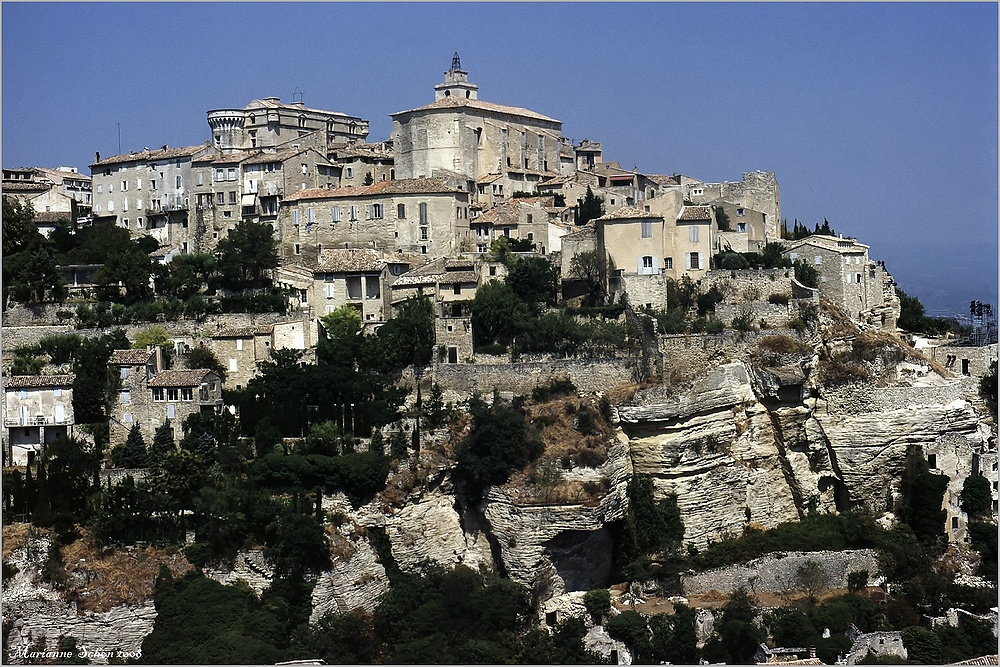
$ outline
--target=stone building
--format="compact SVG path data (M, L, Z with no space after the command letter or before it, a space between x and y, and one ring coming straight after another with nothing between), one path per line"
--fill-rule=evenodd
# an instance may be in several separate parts
M603 273L608 294L613 294L622 289L621 278L627 278L632 290L643 289L642 284L649 280L660 284L667 278L677 279L685 275L697 280L706 275L709 268L708 261L714 244L715 222L713 209L708 206L683 206L675 218L666 218L660 213L629 207L604 215L595 221L596 243L599 259L604 265Z
M552 196L513 199L495 204L479 213L469 222L470 236L475 244L475 251L479 253L489 252L491 241L502 236L507 238L524 240L535 244L535 250L541 254L545 254L550 251L558 251L561 246L559 239L567 233L565 217L565 207L554 207Z
M147 443L151 443L156 430L168 420L173 426L175 441L179 440L182 435L181 426L190 414L206 411L219 411L222 407L221 380L214 372L206 369L174 370L162 371L149 381L149 398L146 402L147 418L139 424ZM143 431L143 424L148 429Z
M276 224L280 203L285 195L310 189L329 189L338 187L340 182L340 168L328 160L323 152L313 147L294 143L289 146L258 151L248 155L241 153L206 153L194 161L194 202L193 236L190 246L194 252L210 251L238 222L245 220Z
M58 221L72 222L89 217L92 206L91 178L79 173L75 167L60 167L53 169L37 167L18 169L3 169L2 191L4 197L16 197L30 204L35 212L35 222L39 232L47 237L54 229Z
M371 186L330 189L307 189L286 196L282 202L278 217L279 254L285 262L297 262L309 267L318 265L325 250L344 247L383 249L438 257L456 254L464 249L471 249L472 243L469 233L469 193L440 178L379 181Z
M846 312L853 319L880 327L885 330L894 331L899 314L899 302L893 279L882 264L870 260L868 254L869 246L859 243L856 239L821 235L813 235L802 239L785 243L784 252L792 262L802 260L815 268L819 275L819 290L821 295L830 300Z
M362 322L383 322L387 317L388 262L384 258L382 252L371 249L357 249L335 248L323 252L322 263L314 269L314 283L311 291L310 302L313 312L319 317L345 305L356 309Z
M269 360L272 346L273 325L255 325L257 326L237 327L225 329L211 336L210 346L211 350L226 369L224 381L226 388L242 389L257 374L257 362Z
M32 375L8 376L3 378L4 396L4 465L29 465L46 444L60 437L70 437L74 425L73 392L74 374L59 375Z
M724 202L761 212L765 231L765 237L769 240L779 240L780 208L780 189L773 172L754 171L743 173L741 182L708 183L683 175L675 175L674 179L679 182L686 200L699 205L717 204Z
M425 106L390 114L393 122L392 139L395 150L395 167L397 176L402 179L432 177L447 172L459 174L470 182L468 189L481 198L503 199L518 191L534 192L539 182L559 175L563 142L561 122L530 110L483 101L478 98L478 86L470 82L455 53L451 67L445 74L445 80L435 86L435 101Z
M307 108L301 99L290 104L282 103L279 97L267 97L260 100L254 100L242 109L216 109L207 112L207 118L212 134L212 144L220 150L249 150L279 146L313 133L320 137L324 151L335 146L363 143L367 137L369 129L369 121L339 112Z
M108 364L115 376L119 378L118 397L114 404L109 421L109 437L112 444L123 443L132 427L138 421L144 436L148 429L143 430L141 420L147 411L143 408L148 394L148 383L164 367L161 349L157 347L152 349L129 349L113 351Z
M345 187L355 187L368 185L387 180L395 180L394 155L390 142L380 142L373 144L358 144L334 149L329 152L329 158L341 168L340 179L340 186Z
M194 203L190 194L194 185L192 164L197 157L212 150L207 144L177 148L146 149L141 152L118 155L102 159L99 152L90 167L93 175L93 215L95 220L109 220L129 230L132 236L151 235L163 245L187 249L190 206Z
M720 252L728 250L741 253L756 252L761 252L766 244L779 239L766 237L766 214L741 205L728 202L722 201L713 204L714 207L721 207L729 220L730 231L718 231L718 248Z

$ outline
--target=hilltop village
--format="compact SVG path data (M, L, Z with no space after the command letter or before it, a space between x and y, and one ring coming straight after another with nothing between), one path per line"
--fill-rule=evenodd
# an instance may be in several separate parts
M976 330L928 317L862 242L823 224L787 226L775 173L751 170L732 182L711 183L678 173L646 174L606 159L599 141L567 139L560 121L527 109L486 102L456 55L427 105L394 113L390 140L369 143L369 120L270 97L207 113L209 141L94 158L90 178L69 167L4 169L4 656L28 664L82 650L99 663L140 656L143 662L268 662L320 658L330 662L710 662L824 664L903 659L927 663L996 658L996 338L991 305L973 303ZM454 622L432 597L439 588L471 619L480 601L498 614L449 637L440 628ZM224 627L235 608L285 619ZM193 605L210 634L194 640L186 605ZM211 654L203 645L224 635L244 638Z

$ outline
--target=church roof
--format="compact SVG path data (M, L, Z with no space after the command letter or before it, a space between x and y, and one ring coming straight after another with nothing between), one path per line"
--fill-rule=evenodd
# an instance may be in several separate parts
M440 99L430 104L417 108L390 114L391 117L415 112L434 111L449 109L469 108L475 110L519 116L524 118L562 124L560 121L523 108L498 104L476 99L470 99L452 96Z

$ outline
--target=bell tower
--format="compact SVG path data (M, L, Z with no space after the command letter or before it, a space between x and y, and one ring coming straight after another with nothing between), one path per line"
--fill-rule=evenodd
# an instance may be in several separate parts
M477 99L478 85L468 82L468 73L461 69L459 54L455 52L452 59L451 68L445 74L445 81L435 85L435 101L450 97L456 97L460 99Z

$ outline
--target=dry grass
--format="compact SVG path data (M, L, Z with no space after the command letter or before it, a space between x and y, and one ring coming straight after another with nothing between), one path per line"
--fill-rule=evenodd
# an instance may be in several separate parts
M22 547L27 543L29 535L34 531L39 533L48 534L47 530L33 527L31 523L14 523L2 527L2 557L5 561L12 552Z
M628 403L633 399L635 395L643 386L635 383L629 383L614 386L608 389L604 392L604 396L609 400L612 405L617 406L623 405Z
M65 599L77 601L79 611L103 612L120 605L139 605L152 598L155 587L155 580L161 565L166 565L174 577L180 576L192 569L191 565L179 551L149 547L131 548L102 549L84 530L80 529L84 536L71 544L60 547L60 555L63 565L73 582L64 593Z

